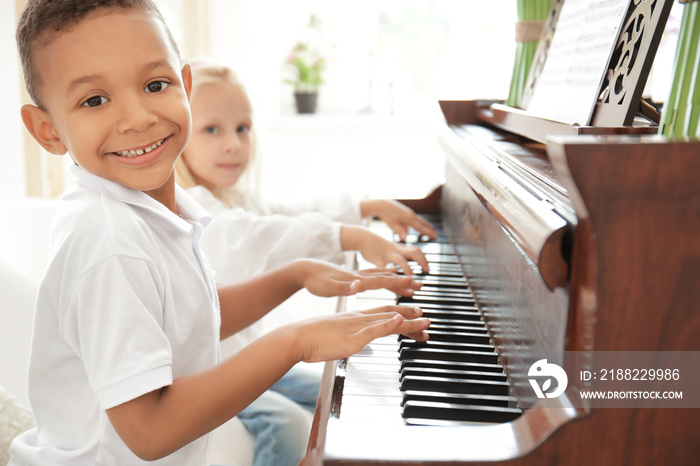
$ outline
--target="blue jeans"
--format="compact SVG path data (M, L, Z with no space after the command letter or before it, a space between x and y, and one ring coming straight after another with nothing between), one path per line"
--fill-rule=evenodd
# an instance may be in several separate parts
M320 374L303 367L295 366L273 386L239 414L239 418L254 438L254 466L297 466L305 455L311 424L307 411L314 412L320 383Z

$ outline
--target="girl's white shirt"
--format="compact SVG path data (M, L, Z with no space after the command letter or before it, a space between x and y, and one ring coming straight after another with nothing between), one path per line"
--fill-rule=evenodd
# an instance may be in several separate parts
M346 261L346 254L341 250L340 239L341 222L347 224L361 224L360 201L346 194L282 204L266 203L258 197L253 198L234 192L228 198L231 208L217 198L206 188L200 185L186 191L205 208L213 218L202 234L201 246L214 271L217 284L222 285L237 283L296 259L311 258L342 264ZM294 316L294 309L282 305L254 324L222 342L222 357L228 357L265 333L282 325L299 319L299 315Z

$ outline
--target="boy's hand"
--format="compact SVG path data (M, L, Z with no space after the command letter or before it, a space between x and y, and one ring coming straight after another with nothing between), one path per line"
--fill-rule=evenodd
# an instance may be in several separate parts
M419 341L425 341L429 338L425 330L430 326L430 320L421 317L422 309L390 305L358 312L348 312L336 314L321 319L309 320L293 325L298 331L298 340L302 348L301 360L308 362L315 362L332 360L344 358L356 353L374 339L396 333L400 333Z
M396 275L394 268L380 268L357 271L348 270L329 263L310 259L299 260L300 285L308 290L312 294L323 297L342 296L352 295L365 290L384 288L402 296L410 296L421 287L420 283L413 281L411 277Z
M429 269L428 261L418 247L392 242L366 228L358 226L347 226L345 225L341 227L341 245L344 250L358 250L366 260L382 268L388 264L393 264L401 268L406 275L412 275L411 268L408 263L409 260L417 262L426 273Z
M403 242L406 239L409 227L412 227L420 233L434 239L437 237L437 232L429 223L410 208L396 201L390 200L366 200L361 202L361 212L363 217L377 216L389 226L400 237Z

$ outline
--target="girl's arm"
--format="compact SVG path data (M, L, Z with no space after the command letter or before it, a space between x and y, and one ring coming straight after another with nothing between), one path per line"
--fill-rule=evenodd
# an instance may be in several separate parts
M216 270L218 282L227 284L240 282L263 272L301 258L313 258L340 264L345 261L345 255L341 249L339 236L340 224L319 213L305 213L297 217L278 215L259 216L236 207L215 215L210 224L203 231L201 243L212 269Z
M391 306L386 306L368 311L336 314L328 317L301 322L274 330L248 346L231 358L209 370L175 379L172 384L107 410L110 421L128 447L143 460L155 460L168 455L201 436L211 431L237 414L267 389L299 361L311 362L338 359L355 353L372 340L398 331L421 341L428 339L425 330L429 325L428 319L419 319L420 309Z

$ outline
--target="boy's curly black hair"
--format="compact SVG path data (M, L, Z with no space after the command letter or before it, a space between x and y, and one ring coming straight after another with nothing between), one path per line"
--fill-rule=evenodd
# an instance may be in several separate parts
M142 8L147 12L153 15L163 23L169 40L179 56L178 47L159 10L152 0L29 0L19 20L16 35L16 39L23 71L25 84L28 93L33 102L40 108L44 108L39 93L41 82L35 66L33 57L37 46L41 46L47 32L54 31L60 31L78 22L91 12L104 8Z

